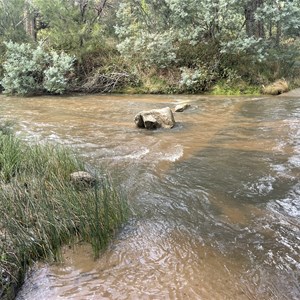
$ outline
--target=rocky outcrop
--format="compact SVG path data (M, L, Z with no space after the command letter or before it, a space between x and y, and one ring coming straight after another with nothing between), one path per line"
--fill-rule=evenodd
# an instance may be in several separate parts
M170 128L174 127L175 123L175 120L172 112L170 108L168 107L164 107L166 108L159 109L155 109L147 111L142 111L140 112L136 115L134 120L137 127L142 128L150 129L165 128Z
M96 178L89 173L87 172L81 171L77 171L79 172L74 172L70 174L71 181L75 186L80 187L91 187L95 185L96 183Z
M179 104L175 106L175 112L182 112L191 107L191 105L187 103L181 103L183 104Z

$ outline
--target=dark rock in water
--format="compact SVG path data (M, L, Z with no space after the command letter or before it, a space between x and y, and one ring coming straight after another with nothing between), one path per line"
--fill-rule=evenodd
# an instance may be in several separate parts
M71 182L75 185L79 187L91 187L95 185L96 183L96 178L89 173L84 171L77 171L79 172L74 172L70 174L71 180Z
M167 108L148 110L150 111L142 111L138 113L135 117L135 124L140 128L152 129L163 128L170 128L174 127L175 123L175 120L172 112L170 108L166 107Z
M175 106L175 112L182 112L187 109L191 107L191 105L187 103L182 103L184 104L179 104Z

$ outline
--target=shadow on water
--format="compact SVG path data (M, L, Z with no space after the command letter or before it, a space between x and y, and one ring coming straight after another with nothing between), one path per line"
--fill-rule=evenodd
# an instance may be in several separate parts
M120 233L117 239L98 261L94 261L88 245L76 245L74 249L64 248L65 260L62 264L40 265L28 279L17 299L25 299L299 299L300 295L300 202L299 168L300 164L300 100L284 98L243 98L168 96L131 97L125 96L86 96L81 99L77 97L64 99L48 98L20 100L12 99L1 102L6 110L6 117L15 116L20 122L20 131L28 141L43 140L66 144L78 150L88 163L104 166L111 170L116 181L126 193L135 212L135 217ZM175 115L178 125L173 130L148 132L136 129L133 125L132 118L139 110L176 104L187 99L193 105L191 110Z

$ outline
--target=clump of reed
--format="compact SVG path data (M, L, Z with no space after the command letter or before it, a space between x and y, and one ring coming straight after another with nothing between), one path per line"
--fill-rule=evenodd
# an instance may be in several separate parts
M85 170L85 166L68 150L48 145L27 145L8 131L0 130L0 267L0 299L13 299L14 291L22 282L25 272L32 262L47 258L55 259L59 258L61 246L78 240L91 243L96 257L105 248L116 231L125 221L128 215L128 207L125 200L114 187L109 177L102 174L94 174L97 180L95 186L83 188L76 186L70 179L70 174L75 171Z

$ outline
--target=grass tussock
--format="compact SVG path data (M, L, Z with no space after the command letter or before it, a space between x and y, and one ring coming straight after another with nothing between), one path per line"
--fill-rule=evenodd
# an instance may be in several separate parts
M61 246L67 243L79 240L91 243L96 257L100 252L107 245L110 239L126 219L128 211L126 203L112 184L110 179L105 176L96 176L96 184L90 188L84 188L74 185L70 179L70 174L75 171L84 170L84 165L79 161L67 150L48 145L43 145L30 146L24 143L14 136L6 126L1 126L0 131L0 266L0 299L12 299L14 291L20 284L28 266L34 261L47 258L55 259L59 257Z
M286 92L289 91L289 85L287 81L283 79L280 79L271 84L264 87L263 88L263 92L264 94L273 95L278 95Z

